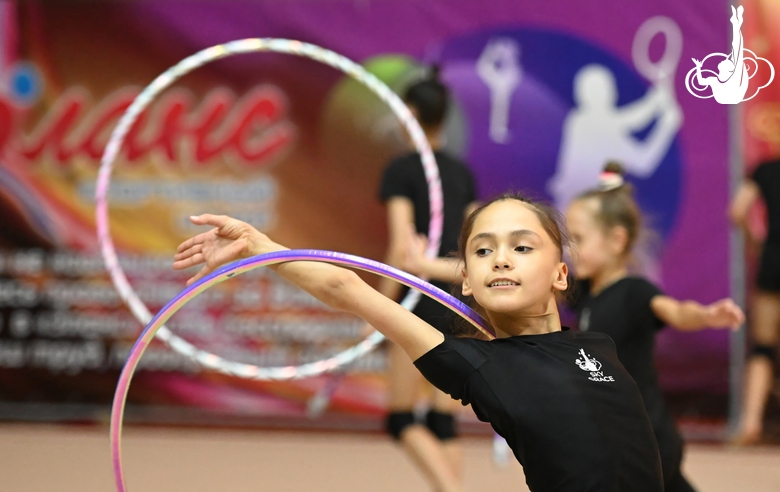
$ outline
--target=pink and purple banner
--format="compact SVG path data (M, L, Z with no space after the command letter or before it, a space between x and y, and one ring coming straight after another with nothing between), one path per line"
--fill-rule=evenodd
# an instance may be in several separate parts
M103 270L93 229L95 176L108 134L139 90L169 66L204 47L246 37L283 37L314 43L354 59L398 91L427 65L437 64L453 93L454 106L447 123L447 147L470 163L483 199L512 187L562 206L578 192L593 185L605 159L623 161L657 240L642 258L646 270L671 296L709 302L729 296L729 227L725 219L729 188L728 108L688 94L683 81L692 59L730 47L727 2L582 2L566 0L517 2L292 0L284 2L113 2L65 4L36 2L1 2L0 198L7 224L0 232L3 255L0 295L3 323L0 333L0 418L98 418L107 410L118 372L140 327L121 304ZM185 218L200 212L228 213L250 221L290 247L337 250L382 260L386 246L385 215L376 193L383 166L408 145L389 109L366 89L335 70L315 62L277 54L247 54L213 63L187 76L159 98L132 129L114 172L110 200L112 232L131 282L150 307L158 309L182 288L185 277L169 270L175 245L194 231ZM156 343L144 357L130 393L128 417L160 421L198 421L377 428L386 405L382 350L357 363L318 422L306 420L306 402L325 382L325 378L283 383L249 382L203 371ZM222 356L263 365L300 363L331 354L362 338L362 323L325 308L267 272L230 281L176 315L170 327L183 337ZM724 413L728 384L728 333L712 331L686 334L665 330L658 338L658 361L664 387L670 394L702 395ZM672 97L654 96L662 84Z

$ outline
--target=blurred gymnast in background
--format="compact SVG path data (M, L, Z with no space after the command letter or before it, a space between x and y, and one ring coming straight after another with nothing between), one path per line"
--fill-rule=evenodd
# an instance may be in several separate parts
M426 475L436 491L462 491L462 452L455 438L457 434L453 414L456 402L444 393L427 384L420 373L397 344L390 342L389 351L390 370L389 377L390 398L386 429L403 447L406 452ZM439 257L457 251L459 234L464 218L476 208L473 177L464 163L441 150L444 143L443 126L449 103L448 89L440 82L435 68L428 78L409 87L404 95L404 100L423 128L434 152L441 180L444 203L443 229ZM385 168L379 195L386 206L389 243L386 263L404 269L404 257L410 248L409 243L416 233L427 233L429 229L430 209L428 186L419 154L409 153L394 160ZM448 309L426 296L422 296L412 313L444 333L450 333L451 316ZM414 412L420 390L427 385L432 396L430 408L423 421L418 421ZM383 278L378 289L388 297L399 300L407 293L400 284ZM447 292L453 288L445 282L460 282L459 272L452 271L451 278L431 282Z
M752 347L747 366L741 421L733 442L739 445L747 445L759 442L763 429L763 418L766 405L773 383L773 368L780 339L780 159L760 164L749 178L745 180L734 197L730 209L730 220L744 231L747 243L760 252L760 261L755 290L753 294L750 315L750 332ZM754 235L748 223L748 217L752 206L760 198L766 204L767 220L767 238L762 242Z

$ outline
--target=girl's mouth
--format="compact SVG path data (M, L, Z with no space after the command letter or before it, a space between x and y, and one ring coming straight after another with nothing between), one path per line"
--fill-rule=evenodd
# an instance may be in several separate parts
M509 279L496 279L489 283L488 286L490 288L507 288L516 287L520 285L519 283Z

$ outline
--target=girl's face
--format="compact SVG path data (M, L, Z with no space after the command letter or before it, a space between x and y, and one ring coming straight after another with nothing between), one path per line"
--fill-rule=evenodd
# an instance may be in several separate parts
M616 258L620 256L625 244L623 228L614 228L610 231L605 231L603 225L598 222L599 202L595 199L582 199L573 201L566 213L566 220L571 240L576 249L572 257L575 273L578 278L587 279L592 277L615 263Z
M556 290L563 291L567 286L567 265L560 260L560 253L556 245L544 229L535 212L519 200L503 200L492 204L483 210L475 220L465 248L465 265L463 287L463 295L473 295L475 299L488 313L496 313L518 315L536 315L546 313Z

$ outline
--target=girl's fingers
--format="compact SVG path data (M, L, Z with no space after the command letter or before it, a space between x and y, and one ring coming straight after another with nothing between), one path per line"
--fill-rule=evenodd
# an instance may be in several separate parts
M230 219L230 217L223 215L203 214L198 216L191 216L190 219L194 224L201 225L210 225L219 228L223 227Z
M217 268L223 265L241 258L246 245L246 241L242 239L234 242L222 248L209 250L204 252L198 252L187 258L174 262L174 269L184 269L196 265L206 263L198 273L188 280L187 285L190 285L213 271Z
M192 246L186 250L180 252L174 255L174 261L178 261L183 260L192 256L198 253L201 253L203 249L203 244L199 243Z
M177 248L177 253L185 251L193 246L197 244L202 244L208 238L210 234L213 234L213 231L206 231L208 232L201 233L191 238L186 240L180 244Z
M204 257L201 252L193 255L173 262L173 269L178 270L186 269L199 264L204 263Z

